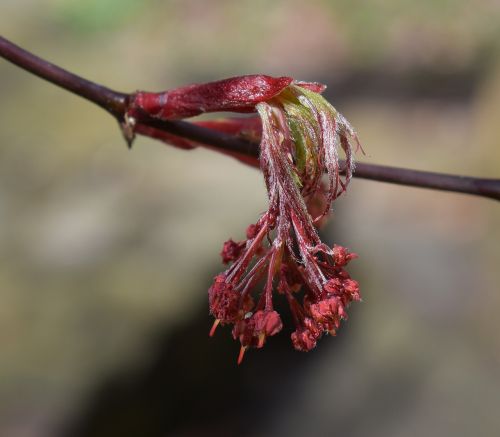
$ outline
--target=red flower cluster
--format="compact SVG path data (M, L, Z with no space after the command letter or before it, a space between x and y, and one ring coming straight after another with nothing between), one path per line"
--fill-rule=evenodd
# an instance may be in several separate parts
M236 243L230 239L224 245L221 254L224 263L233 263L227 271L216 276L209 290L209 299L210 311L216 319L210 332L211 337L220 323L233 325L232 335L234 339L240 341L241 347L238 362L240 363L247 348L252 347L260 348L264 345L266 338L278 333L283 327L279 314L273 309L273 292L286 296L296 329L291 335L292 343L297 350L308 351L315 347L318 339L325 333L335 335L342 319L347 319L346 309L351 302L360 300L358 281L352 280L344 267L357 256L341 246L336 245L331 249L321 244L313 247L311 240L301 242L308 255L308 265L301 264L285 244L266 244L266 238L275 226L272 220L272 214L269 210L256 225L250 225L246 241ZM255 300L252 294L256 285L264 280L264 292ZM250 262L254 257L256 260L250 269ZM298 222L299 233L303 231Z
M346 309L352 301L360 300L359 284L350 277L344 267L356 256L337 244L331 248L321 242L316 227L329 212L331 204L346 188L354 171L353 146L359 147L356 134L349 124L320 94L326 87L316 83L299 82L287 77L274 78L260 75L238 77L201 85L192 85L163 93L138 92L132 100L127 115L136 132L155 137L182 147L191 148L198 144L135 123L134 117L141 112L162 119L183 118L210 111L259 112L260 125L255 118L229 119L199 123L221 131L261 138L260 149L260 165L265 179L269 200L269 209L255 224L248 227L246 241L236 242L231 239L225 242L221 254L223 262L231 265L226 271L216 276L208 292L210 312L216 319L209 335L213 335L218 324L233 324L232 336L241 343L238 364L249 347L261 348L268 337L276 334L283 328L280 316L273 308L274 293L285 295L296 327L291 336L294 347L301 351L310 351L324 332L335 335L341 320L347 318ZM345 152L345 167L340 172L338 154L339 148ZM262 293L254 291L262 286ZM326 184L321 181L326 173Z
M344 247L334 245L334 256L335 264L326 269L326 277L328 278L319 297L309 293L305 295L302 308L293 300L293 296L288 295L291 309L298 326L297 330L292 334L292 343L297 350L308 351L315 347L317 341L324 332L335 335L342 319L347 319L346 308L352 301L360 301L359 286L357 281L351 279L344 267L351 259L356 258L357 254L349 254Z

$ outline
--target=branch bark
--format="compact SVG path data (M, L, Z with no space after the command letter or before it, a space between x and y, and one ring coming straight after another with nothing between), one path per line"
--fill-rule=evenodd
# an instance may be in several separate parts
M29 52L0 36L0 56L23 69L33 74L96 104L114 116L121 125L124 120L124 116L130 94L115 91L74 74ZM493 179L463 176L429 172L364 163L358 163L354 177L409 186L470 194L500 200L500 179ZM164 121L142 114L140 122L144 124L177 136L193 140L223 153L237 154L253 158L258 166L259 145L230 135L218 132L183 121Z

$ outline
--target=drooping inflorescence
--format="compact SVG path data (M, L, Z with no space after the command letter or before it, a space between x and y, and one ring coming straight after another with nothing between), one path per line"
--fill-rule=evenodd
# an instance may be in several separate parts
M360 300L358 282L350 278L345 268L357 256L338 244L330 248L320 240L316 227L330 211L331 203L346 189L354 170L354 152L359 146L356 134L348 122L319 94L325 87L319 84L295 81L290 78L256 75L239 77L201 85L193 85L164 93L137 93L131 103L128 115L133 118L136 111L144 111L152 116L164 119L182 118L210 111L258 112L260 125L252 118L208 122L211 128L260 138L260 164L268 190L269 207L256 223L249 226L244 241L236 242L231 239L225 242L221 254L223 262L229 265L228 269L216 276L208 292L210 312L216 318L210 334L214 334L217 325L232 325L232 337L241 342L238 364L249 347L261 348L268 337L275 335L283 328L281 318L272 303L276 294L282 294L288 303L295 326L291 339L294 347L301 351L310 351L325 332L334 336L342 320L347 318L346 309L352 301ZM156 137L183 147L194 147L191 142L162 134L149 127L135 126L136 132ZM345 153L345 167L341 170L339 164L339 149Z

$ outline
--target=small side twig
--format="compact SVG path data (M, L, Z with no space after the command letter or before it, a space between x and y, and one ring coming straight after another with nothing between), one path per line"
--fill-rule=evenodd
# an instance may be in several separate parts
M0 36L0 56L27 71L100 106L116 118L121 125L124 121L124 117L130 95L126 93L118 92L80 77L25 50ZM364 163L358 163L354 177L409 186L470 194L500 200L500 179L493 179L463 176L429 172ZM259 145L236 137L182 121L165 121L152 118L144 114L140 118L141 123L164 131L174 135L196 141L213 149L222 152L236 153L254 158L257 165Z

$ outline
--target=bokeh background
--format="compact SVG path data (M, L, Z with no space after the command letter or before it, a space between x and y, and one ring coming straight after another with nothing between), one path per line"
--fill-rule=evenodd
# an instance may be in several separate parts
M336 338L324 338L309 355L293 351L285 330L258 352L251 351L238 369L235 362L239 347L224 328L210 342L206 291L214 275L221 271L220 246L230 236L238 240L266 207L266 194L260 173L226 156L203 150L186 152L140 137L128 152L115 122L100 109L0 60L0 435L12 437L59 436L340 436L494 436L500 428L500 206L491 200L359 180L354 181L348 194L336 203L334 217L323 232L326 242L346 245L361 256L351 267L352 275L361 282L364 302L351 307L351 316ZM3 36L63 67L118 90L161 90L189 83L251 73L287 75L328 84L327 97L356 126L367 154L361 161L492 178L500 176L500 2L493 0L262 1L0 0L0 30Z

